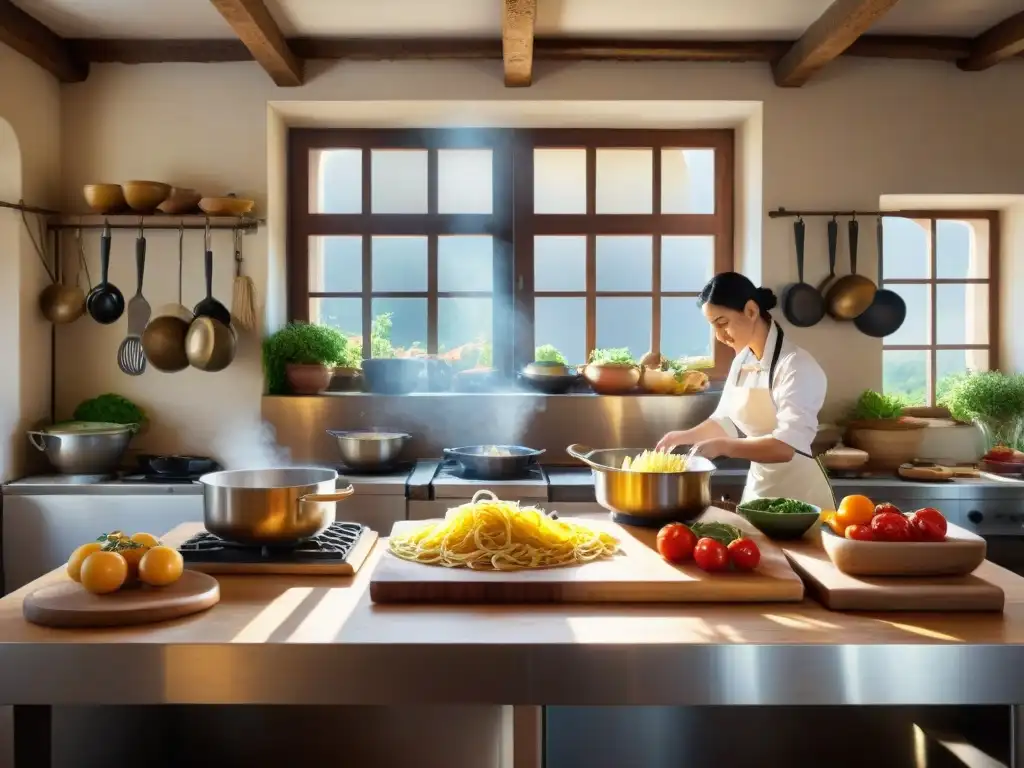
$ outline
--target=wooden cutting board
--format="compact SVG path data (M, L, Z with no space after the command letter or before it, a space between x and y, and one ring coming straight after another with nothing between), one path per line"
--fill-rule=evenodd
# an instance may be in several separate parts
M156 622L179 618L204 611L220 601L219 583L212 576L192 570L186 570L175 584L159 588L140 586L124 589L108 595L95 595L88 592L78 583L68 580L36 590L25 597L23 604L23 614L29 622L51 627L73 628L124 626Z
M589 602L638 603L691 602L792 602L803 600L804 585L788 563L781 550L734 513L711 508L702 519L723 521L738 526L755 539L763 555L758 569L750 573L729 572L709 575L692 564L677 567L663 560L655 550L656 529L622 526L602 517L582 519L583 523L613 534L620 542L620 552L615 557L575 566L530 571L488 572L413 563L384 552L371 577L370 598L377 603L415 602L428 603L576 603ZM424 522L403 521L396 523L391 534L403 532Z
M822 546L818 534L814 533L798 541L785 543L784 551L797 572L804 578L810 594L832 611L1003 611L1006 596L1000 587L975 574L957 577L861 577L844 574L834 566Z

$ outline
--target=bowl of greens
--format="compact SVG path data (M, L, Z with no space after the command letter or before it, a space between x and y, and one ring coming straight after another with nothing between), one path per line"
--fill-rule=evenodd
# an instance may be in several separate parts
M767 536L773 539L796 539L802 537L820 518L821 511L819 507L796 500L785 498L760 498L741 503L736 511Z

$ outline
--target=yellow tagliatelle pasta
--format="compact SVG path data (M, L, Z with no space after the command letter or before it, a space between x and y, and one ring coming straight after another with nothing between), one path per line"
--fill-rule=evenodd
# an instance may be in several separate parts
M571 521L554 519L535 507L520 507L517 503L499 500L491 491L477 491L471 502L452 509L444 521L428 523L411 532L392 536L389 541L390 552L403 559L426 564L498 571L554 567L583 563L615 554L619 542L611 535Z
M685 457L678 454L661 451L652 451L646 450L634 457L625 457L621 468L626 471L660 473L684 472L687 466Z

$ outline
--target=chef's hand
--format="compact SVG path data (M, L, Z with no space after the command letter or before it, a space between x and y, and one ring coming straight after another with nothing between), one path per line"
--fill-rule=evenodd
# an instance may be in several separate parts
M670 452L678 446L687 444L689 442L685 431L671 431L663 436L656 446L656 450L666 452Z
M694 456L703 456L709 459L715 459L724 455L726 451L726 440L721 438L712 438L695 444Z

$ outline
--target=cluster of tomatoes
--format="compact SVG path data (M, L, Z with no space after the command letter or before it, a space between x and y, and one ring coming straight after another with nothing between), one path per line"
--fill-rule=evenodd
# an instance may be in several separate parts
M760 561L760 551L755 541L742 535L741 531L733 526L722 524L706 524L696 523L692 528L682 523L671 523L661 528L657 536L657 551L666 560L674 564L684 564L692 559L698 567L707 572L718 572L730 569L749 571L756 569ZM702 535L706 533L715 535Z
M824 513L823 520L834 533L845 538L864 541L907 542L940 542L946 540L947 520L938 510L928 507L906 514L891 503L876 504L866 496L852 495L844 498L836 510Z
M95 541L81 545L71 554L66 567L68 576L92 594L110 594L127 585L144 584L155 587L169 586L182 576L184 563L181 555L176 549L162 545L156 537L147 533L136 533L129 536L120 531L100 535Z

